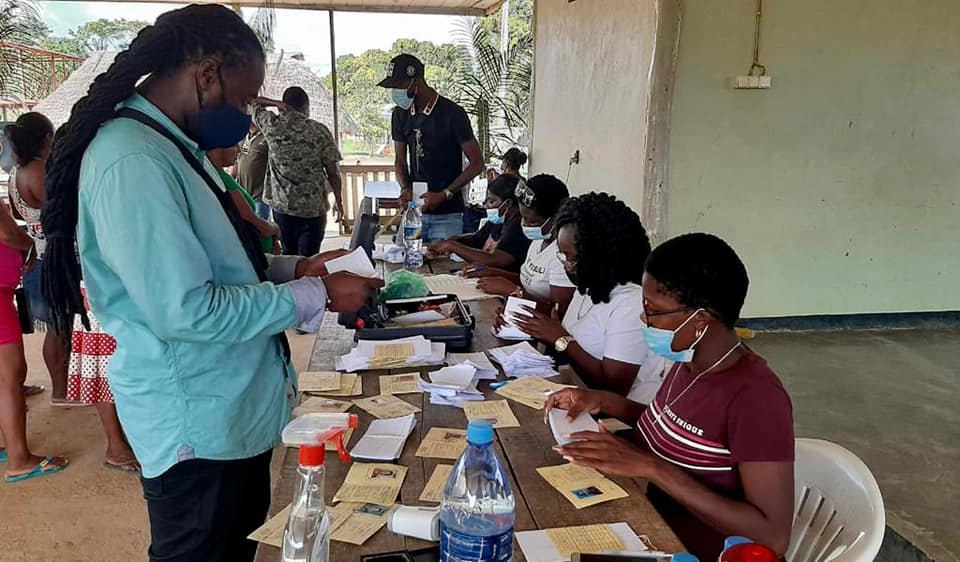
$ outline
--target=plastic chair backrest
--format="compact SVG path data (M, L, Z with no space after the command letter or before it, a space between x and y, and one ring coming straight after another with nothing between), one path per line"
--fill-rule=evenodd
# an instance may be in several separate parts
M861 562L873 561L880 549L885 529L885 514L881 493L876 481L869 469L855 454L837 444L822 440L801 438L796 440L795 484L795 512L790 545L786 555L787 562L824 562L828 561Z

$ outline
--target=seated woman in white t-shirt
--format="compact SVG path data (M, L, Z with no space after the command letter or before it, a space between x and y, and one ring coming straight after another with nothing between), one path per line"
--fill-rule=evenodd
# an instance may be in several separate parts
M560 318L565 313L575 291L575 285L566 274L564 267L557 256L556 231L553 220L562 203L569 197L568 189L562 181L552 175L541 174L517 185L516 192L524 235L532 240L519 273L490 268L467 275L473 277L481 277L477 286L488 293L504 296L513 295L536 301L540 311L549 312L556 309Z
M558 256L571 280L575 282L577 290L562 320L535 310L532 318L513 318L518 327L535 338L553 346L567 357L583 381L591 388L605 390L649 402L662 380L664 360L652 352L644 341L639 315L643 311L642 279L644 263L650 251L649 240L637 214L621 201L606 193L590 193L568 199L556 215Z

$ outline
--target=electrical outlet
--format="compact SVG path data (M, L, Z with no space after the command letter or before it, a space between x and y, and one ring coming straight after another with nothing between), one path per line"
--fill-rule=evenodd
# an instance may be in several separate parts
M734 80L734 89L769 89L772 85L772 77L765 75L757 76L751 75L749 76L737 76Z

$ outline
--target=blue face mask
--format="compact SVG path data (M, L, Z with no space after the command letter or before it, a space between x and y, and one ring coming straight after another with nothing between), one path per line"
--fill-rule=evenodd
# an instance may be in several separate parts
M687 363L691 361L693 357L695 347L706 333L706 329L699 334L697 338L689 348L681 351L674 351L672 346L675 335L681 329L695 316L704 309L697 309L673 331L649 326L645 323L641 322L641 328L646 345L657 355L675 362Z
M399 107L405 110L409 110L414 101L413 97L409 96L407 89L398 89L396 88L391 90L392 101Z
M501 216L499 212L499 208L495 209L486 209L487 217L488 222L495 225L499 225L504 223L505 217Z
M523 233L529 240L533 241L544 240L548 238L550 234L544 234L543 230L546 225L552 219L548 219L548 221L539 226L522 226Z
M250 129L252 117L243 111L225 102L213 107L203 107L200 97L200 92L198 86L197 93L199 107L196 140L200 150L206 151L219 148L227 148L235 146L245 138ZM223 81L221 77L220 82L223 91Z

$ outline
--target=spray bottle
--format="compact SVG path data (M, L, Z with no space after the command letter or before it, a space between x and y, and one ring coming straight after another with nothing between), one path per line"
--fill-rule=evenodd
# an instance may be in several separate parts
M299 461L297 486L284 534L282 554L282 562L329 562L329 534L330 522L324 498L325 446L328 441L336 442L338 456L343 462L350 463L351 457L344 447L342 437L345 429L357 427L358 421L356 414L336 413L314 413L301 416L289 422L282 432L282 439L286 445L299 447Z

